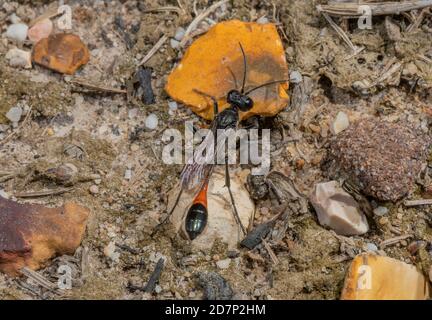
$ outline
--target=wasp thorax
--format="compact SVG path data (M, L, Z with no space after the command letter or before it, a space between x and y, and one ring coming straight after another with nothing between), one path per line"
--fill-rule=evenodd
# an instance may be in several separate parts
M241 94L238 90L232 90L228 93L227 100L228 103L237 107L242 111L249 111L253 106L253 100L249 97L246 95Z

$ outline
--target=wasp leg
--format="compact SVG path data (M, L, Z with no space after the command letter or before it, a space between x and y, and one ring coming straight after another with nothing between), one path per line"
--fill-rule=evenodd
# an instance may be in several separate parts
M181 189L174 204L174 205L168 214L164 219L162 222L161 222L156 226L151 234L151 237L153 237L168 220L170 218L178 204L181 196L183 192L183 189Z
M217 99L214 97L197 89L193 89L193 91L201 95L209 98L213 101L214 111L214 116L215 116L219 113L218 110L218 106Z
M239 226L240 226L243 233L245 235L247 234L246 230L241 221L238 213L233 195L231 190L230 177L229 172L229 168L228 159L226 159L225 164L226 171L225 174L225 184L228 189L230 196L231 201L233 206L234 216L235 219Z

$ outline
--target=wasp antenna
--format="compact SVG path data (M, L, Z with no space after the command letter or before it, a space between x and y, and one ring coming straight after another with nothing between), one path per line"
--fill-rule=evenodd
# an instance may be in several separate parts
M246 56L245 52L241 43L239 41L239 45L242 53L243 59L244 70L243 73L243 79L241 91L242 95L244 92L245 84L246 80L247 70L247 63Z
M263 87L274 84L280 83L284 83L290 81L287 79L283 79L285 80L279 80L273 81L266 83L265 83L254 88L246 92L245 95L249 95L252 92Z

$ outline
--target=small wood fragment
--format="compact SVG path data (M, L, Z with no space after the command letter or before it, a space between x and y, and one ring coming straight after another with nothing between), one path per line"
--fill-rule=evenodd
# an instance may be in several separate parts
M326 13L333 16L339 16L355 18L363 15L362 10L359 11L360 6L366 5L370 7L373 16L384 15L400 14L402 12L410 11L424 8L432 5L432 0L421 0L419 1L389 2L360 3L339 3L334 2L327 5L318 5L317 7L318 11Z
M403 235L392 238L385 240L380 243L380 248L383 249L391 245L393 245L403 240L413 237L413 235L411 234L406 234L408 235Z
M144 288L144 291L148 293L152 293L153 292L160 277L164 266L164 259L162 258L160 258L156 265L156 266L152 274L151 275L149 280L147 284Z
M61 188L50 190L46 190L33 192L23 193L17 193L13 195L17 198L31 198L49 196L54 195L58 195L72 191L75 188L71 187L69 188Z
M404 201L404 205L407 207L417 206L426 205L432 205L432 199L420 199L418 200L408 200Z

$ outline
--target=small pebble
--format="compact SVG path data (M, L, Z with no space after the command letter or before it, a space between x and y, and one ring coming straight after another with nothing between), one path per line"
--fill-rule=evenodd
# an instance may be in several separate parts
M9 21L13 24L17 24L22 22L20 18L14 13L9 17Z
M159 294L160 293L162 292L162 287L160 285L156 285L155 289L155 293Z
M378 207L373 210L373 211L376 216L383 216L387 214L389 210L388 209L388 208L381 206Z
M124 177L124 179L130 181L132 177L132 170L130 169L126 169Z
M216 264L219 269L228 269L230 265L231 261L232 260L228 258L228 259L221 260L217 262L216 263Z
M7 112L6 117L7 118L13 123L18 123L22 117L23 111L22 107L18 106L14 106L16 107L13 107Z
M93 194L98 194L99 192L99 187L96 185L92 185L89 189L89 191Z
M290 74L290 82L296 84L301 83L303 79L301 73L298 71L292 71Z
M9 199L9 195L2 189L0 189L0 197L2 197L6 199Z
M8 51L5 57L9 62L10 67L19 67L23 68L30 69L32 68L31 57L31 52L29 52L15 48L13 48Z
M349 127L349 119L346 113L340 111L337 115L335 119L331 125L331 129L332 133L336 135Z
M131 147L130 146L132 152L137 152L139 149L139 145L137 144L132 144Z
M180 41L182 40L185 34L185 29L181 27L180 27L176 29L175 36L174 35L175 40Z
M152 114L148 115L145 121L145 125L147 129L152 130L156 129L158 125L158 118L155 114Z
M8 125L0 124L0 133L5 132L9 129L9 126Z
M378 247L375 244L371 243L367 243L366 246L366 250L369 251L373 252L378 251Z
M177 110L178 109L178 105L176 101L172 101L168 102L169 109L173 111Z
M50 35L53 29L53 24L51 20L49 19L45 19L41 21L40 21L33 26L28 30L28 36L30 40L34 43L36 43L41 40L41 39L46 38Z
M139 109L137 108L133 108L135 109L131 109L128 111L128 115L129 119L132 119L137 117Z
M20 23L16 23L9 26L6 32L6 37L12 40L16 41L21 42L25 41L27 37L28 27L26 24Z
M104 255L109 258L113 261L115 262L119 262L120 254L121 253L116 252L116 247L115 242L111 241L104 249Z
M265 16L263 16L259 18L256 22L260 24L265 24L269 23L269 19Z
M178 48L180 43L180 42L174 39L170 39L170 46L174 49Z

